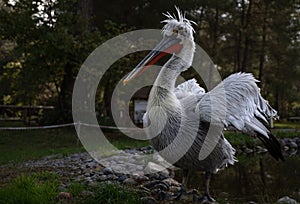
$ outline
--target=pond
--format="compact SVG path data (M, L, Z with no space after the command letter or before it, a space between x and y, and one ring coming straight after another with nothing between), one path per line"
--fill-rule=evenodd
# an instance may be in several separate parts
M221 171L214 175L211 181L211 195L220 203L247 203L251 201L259 203L273 203L283 196L288 196L297 200L300 201L300 156L295 156L287 157L284 162L274 160L272 157L266 154L267 155L253 156L247 156L243 155L238 157L239 162ZM204 177L203 173L190 173L188 188L191 189L195 188L200 190L203 194L204 184ZM182 176L178 172L176 178L179 182Z

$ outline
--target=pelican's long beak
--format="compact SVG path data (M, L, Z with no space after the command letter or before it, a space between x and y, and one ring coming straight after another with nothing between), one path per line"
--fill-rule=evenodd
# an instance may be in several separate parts
M180 44L181 40L175 36L170 36L172 37L164 37L160 43L139 63L126 77L123 81L124 86L125 85L131 80L137 76L142 73L148 68L168 53L179 53L183 46L184 45Z

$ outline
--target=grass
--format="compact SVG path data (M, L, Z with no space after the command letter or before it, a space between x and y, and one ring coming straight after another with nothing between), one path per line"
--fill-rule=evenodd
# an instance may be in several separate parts
M30 204L41 203L45 204L56 203L74 203L91 204L95 203L99 204L103 203L108 204L129 204L134 203L138 204L141 203L140 197L138 193L133 189L116 184L99 184L93 187L86 186L81 183L71 183L67 190L70 196L69 200L65 201L59 198L59 193L60 177L53 173L49 172L42 172L38 173L35 173L31 175L21 175L16 178L10 183L0 189L0 204L19 204L26 203ZM87 195L81 194L84 191L88 191L91 193Z
M286 129L300 129L300 122L291 122L287 121L277 122L275 120L274 125L275 128Z
M71 153L83 151L82 145L77 145L77 139L76 134L74 129L68 128L64 128L62 129L41 130L11 131L1 131L0 138L0 164L4 164L10 162L17 163L28 160L33 159L38 159L44 156L54 154L61 154L65 155Z
M81 144L77 139L77 135L75 130L72 126L67 128L41 130L28 130L8 131L0 130L0 164L13 163L17 163L31 159L36 160L48 155L57 154L67 155L73 153L85 151ZM105 136L109 139L112 144L119 149L125 149L149 145L149 141L143 141L132 139L116 131L111 132L104 132ZM225 137L234 145L244 145L252 146L256 144L257 140L243 134L227 131L229 132L225 132ZM274 135L280 138L288 137L292 138L293 137L300 136L300 132L292 131L280 131L277 129L281 129L284 127L291 129L295 129L300 128L300 124L288 122L282 123L275 123ZM23 124L19 122L12 122L8 123L0 123L0 126L22 126Z
M77 142L77 135L75 130L72 126L67 128L52 129L42 130L18 130L14 131L10 130L0 130L0 165L10 162L11 163L17 163L28 160L36 160L48 155L57 154L67 155L70 154L85 151L79 140ZM136 147L140 147L148 145L150 143L147 141L140 141L129 138L121 133L115 132L106 132L105 135L110 141L113 145L119 149L124 149Z
M72 153L85 151L83 147L77 143L77 136L74 128L60 128L62 129L42 130L18 131L0 131L0 164L12 163L17 163L32 159L38 159L45 156L53 154L58 154L67 155ZM12 175L10 181L0 184L0 204L5 203L57 203L58 195L58 186L63 179L53 173L43 172L33 173L29 171L24 171L16 168L12 170L8 169L9 173L2 171L1 166L2 176ZM94 187L88 187L79 182L75 182L70 184L67 190L72 196L72 203L103 203L107 204L128 203L140 203L140 196L135 190L116 184L100 184ZM148 141L140 141L132 139L118 132L105 132L105 135L113 145L120 149L124 149L149 145ZM239 133L231 132L225 132L225 137L234 145L241 145L254 146L257 142L257 140ZM277 137L292 137L299 136L299 132L273 131ZM282 125L274 125L278 128L287 127L298 128L298 125L288 124ZM91 195L83 197L81 193L85 190L92 192Z
M0 188L0 203L12 204L31 203L54 203L57 195L57 189L59 185L59 182L57 178L54 174L44 172L40 174L34 174L30 176L22 175L16 178L10 183L5 187Z
M133 204L131 203L137 204L141 204L142 202L139 193L135 190L128 187L122 186L118 184L103 184L105 185L98 186L93 188L94 195L91 197L83 201L82 203L91 204L122 204Z

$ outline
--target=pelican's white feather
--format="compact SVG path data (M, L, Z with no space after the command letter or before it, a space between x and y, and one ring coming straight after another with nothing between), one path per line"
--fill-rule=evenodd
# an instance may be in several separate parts
M269 131L267 127L257 119L262 119L266 124L272 118L277 118L277 111L272 108L265 99L261 96L259 87L256 84L257 81L252 74L246 73L237 73L229 76L221 83L212 90L203 96L196 106L196 112L200 115L201 119L208 122L213 121L218 122L222 122L226 125L230 125L238 130L248 134L253 135L257 132L268 138ZM212 113L211 101L213 101L213 111ZM225 112L225 115L221 114Z
M200 87L198 83L197 83L195 79L191 79L179 85L175 88L174 92L176 96L179 100L184 98L190 95L195 95L199 96L205 94L205 92L204 88Z

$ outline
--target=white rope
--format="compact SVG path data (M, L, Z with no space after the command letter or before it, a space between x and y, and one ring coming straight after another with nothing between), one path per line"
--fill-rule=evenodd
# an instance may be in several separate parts
M47 129L52 129L64 127L80 125L79 126L84 126L98 128L122 130L138 131L142 131L142 129L140 128L134 128L120 127L108 126L95 124L79 123L66 123L68 124L50 125L46 126L42 126L24 127L0 127L0 130L30 130Z
M0 130L30 130L45 129L51 129L63 127L72 126L75 124L73 123L69 123L67 124L53 125L45 126L41 126L25 127L0 127Z

